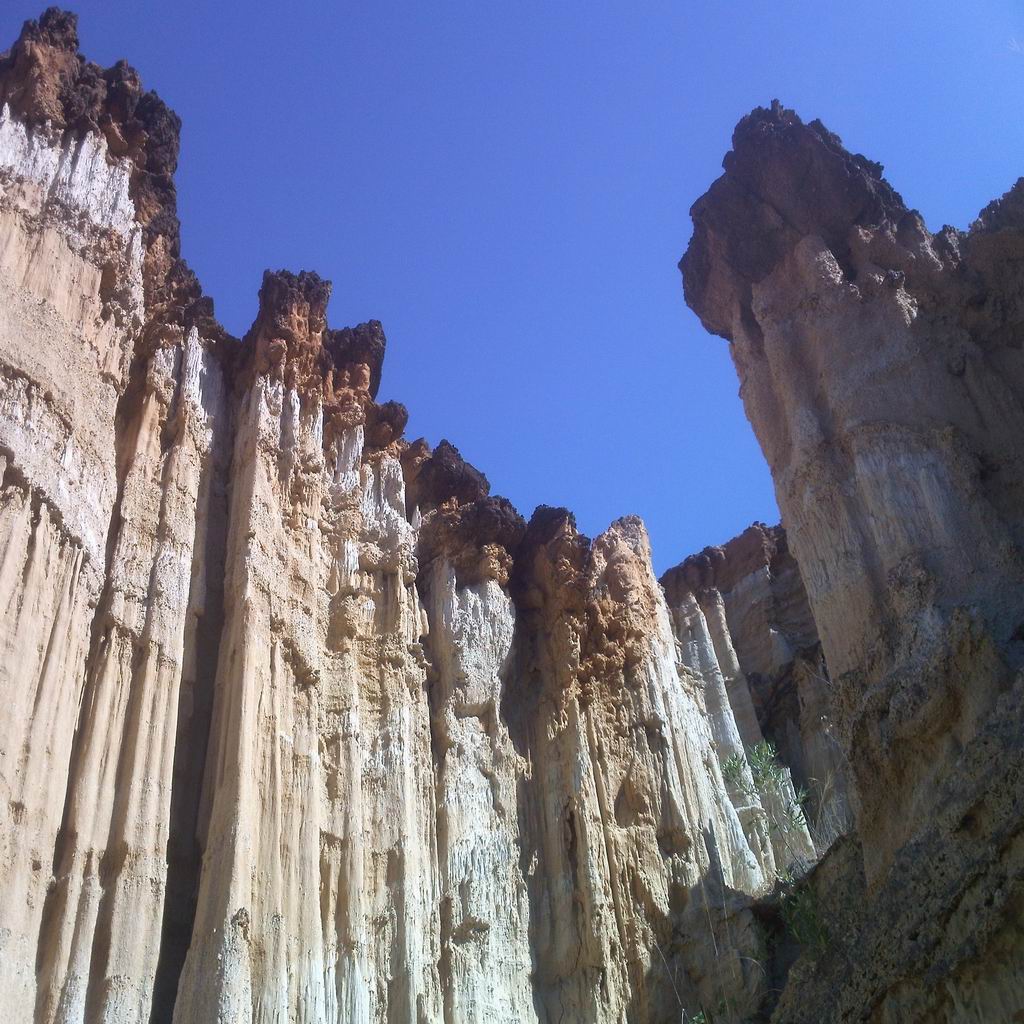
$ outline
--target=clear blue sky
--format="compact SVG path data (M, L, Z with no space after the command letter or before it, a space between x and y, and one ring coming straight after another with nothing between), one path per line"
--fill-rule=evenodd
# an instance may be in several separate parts
M452 440L527 517L537 503L568 505L591 535L621 514L638 513L647 521L660 571L708 543L723 542L753 520L777 517L770 480L740 404L725 341L707 336L684 304L676 264L690 237L689 206L718 174L736 120L776 96L807 118L819 117L851 147L884 164L890 181L935 229L946 222L962 227L1024 172L1024 3L938 0L903 2L656 2L493 2L489 0L260 3L80 1L76 6L84 52L105 65L125 56L185 121L178 185L184 249L229 330L241 335L251 321L263 268L314 269L335 283L329 318L336 327L378 317L389 337L381 397L401 399L410 409L409 436ZM0 10L0 46L6 46L43 3L5 0Z

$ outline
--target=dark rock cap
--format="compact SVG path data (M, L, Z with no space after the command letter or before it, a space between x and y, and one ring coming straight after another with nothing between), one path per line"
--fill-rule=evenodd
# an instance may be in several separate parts
M447 501L454 500L459 506L488 497L490 490L490 485L485 475L465 460L457 448L447 440L442 440L431 453L424 442L417 442L411 455L419 453L415 466L410 465L407 474L407 491L410 508L418 506L424 512L438 507Z
M820 235L843 266L848 252L848 237L851 226L890 225L895 232L905 217L916 216L882 176L882 165L846 151L838 137L817 120L805 125L797 115L774 101L770 108L758 107L738 123L732 138L733 149L723 160L724 173L690 209L695 233L681 262L686 300L709 331L730 339L734 310L749 308L752 284L762 281L805 235Z
M0 58L0 103L7 103L16 117L31 125L51 124L55 128L81 132L96 131L105 135L112 156L130 158L135 166L132 189L139 220L150 235L161 234L169 237L176 256L179 236L173 175L177 167L181 121L153 91L144 91L138 72L122 60L107 70L89 61L78 52L77 15L51 7L37 20L26 21L14 47Z
M369 368L369 394L375 398L379 390L386 345L386 340L381 323L375 320L352 327L328 331L325 341L325 347L334 365L339 367L363 364Z
M744 578L766 567L772 568L790 559L786 534L782 525L770 526L757 522L721 546L709 546L666 571L659 581L671 606L679 604L687 593L697 594L705 590L716 589L724 593L729 592Z
M212 300L205 296L195 275L180 258L180 230L173 177L178 161L181 121L154 91L145 91L138 72L122 60L106 70L86 59L78 50L77 15L51 7L37 20L27 20L17 41L8 52L0 56L0 103L7 104L14 116L27 125L77 133L96 132L104 136L111 156L131 160L130 190L145 241L144 282L149 323L158 333L163 326L197 327L206 338L222 342L230 338L214 318Z

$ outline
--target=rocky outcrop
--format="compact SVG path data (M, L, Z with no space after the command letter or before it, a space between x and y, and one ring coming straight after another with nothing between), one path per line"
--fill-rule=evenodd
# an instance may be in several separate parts
M217 529L212 467L223 454L207 412L217 401L219 374L206 360L196 332L179 330L179 344L144 357L154 325L145 296L154 252L172 250L177 240L160 231L158 164L173 169L174 155L161 145L161 130L170 116L124 68L106 80L76 55L73 19L55 12L27 29L3 64L0 115L0 336L3 340L0 382L3 543L0 577L4 615L0 676L6 701L0 742L3 924L0 984L12 1019L83 1016L90 970L124 980L92 998L127 1006L154 982L163 910L169 825L176 711L204 606L202 521ZM126 128L129 107L137 143L132 156L110 159L110 143L89 117ZM197 741L185 722L182 745Z
M735 1016L755 1014L765 998L762 925L753 905L785 867L804 869L815 853L802 818L778 842L768 800L753 792L741 734L756 719L741 671L715 651L726 626L689 603L691 638L654 577L643 524L627 517L590 542L564 510L539 508L528 524L449 443L406 442L404 406L376 401L386 343L380 323L333 331L327 323L330 284L311 273L267 272L252 329L240 341L225 334L179 254L173 180L179 122L124 64L101 70L78 54L74 17L49 10L0 61L0 678L0 996L10 1019L43 1022L298 1022L657 1021L721 1004Z
M0 59L0 801L0 997L8 1018L44 1024L267 1022L645 1024L699 1014L718 1020L834 1020L999 1020L1019 1012L1024 621L1021 476L1024 184L984 211L972 231L929 233L870 163L776 105L741 122L723 176L694 208L695 236L683 265L688 299L709 328L730 338L748 412L771 465L788 531L759 525L655 578L643 523L627 516L591 541L564 509L539 507L527 522L449 442L406 441L406 408L377 400L386 345L382 325L328 326L329 283L312 273L267 272L246 338L228 336L180 255L173 184L179 121L124 63L102 70L78 54L75 17L50 9Z
M798 566L789 551L785 530L757 523L722 547L708 548L665 573L660 581L676 620L684 651L694 649L706 632L711 648L699 658L699 672L721 674L738 733L735 739L717 743L724 756L744 754L767 742L791 773L795 791L807 793L802 803L817 847L823 851L852 825L847 789L847 770L831 718L832 686Z
M759 939L750 916L728 894L761 890L775 872L761 848L750 843L727 793L709 724L703 681L679 662L668 608L651 572L647 540L638 519L620 520L592 544L580 536L566 511L542 508L534 515L517 557L513 587L521 614L513 729L533 765L527 791L532 869L529 877L539 911L535 926L539 991L551 1020L563 1006L570 1020L658 1019L685 1006L718 1004L724 990L750 1010L760 1002L762 979L755 964ZM713 949L726 931L733 937L716 959Z
M708 329L729 339L744 403L772 471L778 499L831 672L834 722L851 771L857 840L815 873L815 890L834 916L830 942L817 963L798 966L782 998L778 1020L817 1020L824 1001L838 1020L1008 1020L1022 1010L1018 910L1022 892L1020 734L1024 607L1024 358L1021 351L1024 307L1020 261L1024 253L1024 180L984 211L969 231L930 232L881 176L881 166L846 152L835 135L775 104L741 120L722 176L693 207L694 237L682 264L687 299Z

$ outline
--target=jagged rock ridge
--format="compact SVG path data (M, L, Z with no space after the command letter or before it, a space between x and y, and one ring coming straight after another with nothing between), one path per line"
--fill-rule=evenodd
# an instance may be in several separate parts
M784 642L813 651L817 641L795 569L769 553L691 591L658 585L640 520L624 518L590 542L565 510L539 508L527 523L449 443L406 442L404 407L375 401L386 342L379 323L332 331L325 315L331 286L312 273L267 272L253 326L241 342L226 335L180 256L173 184L179 122L124 63L103 71L78 54L74 16L50 9L0 61L0 680L7 702L0 721L0 992L10 1019L43 1022L226 1021L654 1021L726 1002L733 1013L756 1014L768 993L762 965L765 931L751 906L784 869L802 870L819 852L801 814L780 834L772 822L796 806L787 771L769 795L753 788L748 746L762 734L744 672L764 673L767 689L787 687ZM800 718L792 742L807 780L820 737Z

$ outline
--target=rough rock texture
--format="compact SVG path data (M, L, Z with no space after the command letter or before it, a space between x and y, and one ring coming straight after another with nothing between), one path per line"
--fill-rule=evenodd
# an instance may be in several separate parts
M825 1004L835 1020L1017 1020L1024 1009L1019 916L1023 892L1021 743L1024 625L1024 180L984 211L969 232L945 228L933 236L881 176L881 166L846 152L835 135L775 104L741 120L722 176L693 207L694 238L681 264L688 301L709 329L729 339L748 415L765 453L833 681L833 716L850 768L858 834L815 872L814 887L831 920L830 939L817 961L798 964L781 999L779 1021L818 1020Z
M643 524L627 517L591 543L564 510L539 508L528 524L449 443L405 442L405 408L375 401L386 343L379 323L332 331L326 320L330 285L312 273L267 272L252 328L241 342L226 335L179 254L173 180L179 122L124 63L104 71L78 55L74 17L51 9L0 60L0 475L0 995L5 1019L43 1023L156 1022L656 1022L726 1003L734 1015L752 1016L764 1002L763 929L753 905L784 866L804 866L815 852L802 822L781 847L770 834L770 808L730 790L722 768L756 718L741 670L715 651L727 634L721 598L711 626L691 599L686 633L653 574Z
M598 1020L659 1020L671 1010L675 993L687 1007L717 1002L725 986L750 1010L760 1002L762 979L756 965L759 940L752 920L728 894L761 890L775 872L763 849L750 843L725 788L710 726L704 682L679 660L668 607L652 573L646 537L638 519L620 520L592 544L578 534L568 512L542 508L534 515L517 556L512 585L520 612L521 643L516 652L515 689L509 699L512 735L532 766L525 796L529 882L537 912L533 927L538 967L537 988L548 1019ZM734 937L716 956L716 941L725 931Z
M695 644L697 638L688 639L696 627L698 636L706 630L711 640L711 650L701 663L701 672L710 661L714 672L721 672L738 730L739 746L725 739L718 744L725 756L748 751L767 740L791 772L793 785L808 792L805 808L815 842L822 851L851 825L847 791L847 770L831 719L832 687L798 566L789 551L785 530L757 523L722 547L708 548L665 573L660 581L675 615L681 642Z
M1024 183L985 210L972 231L929 234L867 160L845 153L835 136L775 105L742 121L723 177L694 208L695 237L683 265L688 298L709 328L730 338L749 415L767 454L789 533L759 525L655 579L643 524L626 516L593 541L579 534L570 512L541 506L527 522L449 442L405 441L405 407L377 400L386 341L379 322L333 331L326 321L330 284L312 273L267 272L247 337L229 338L180 255L174 193L179 121L124 63L104 71L79 55L74 17L51 9L0 60L0 879L0 999L5 1019L50 1024L257 1022L652 1024L704 1011L718 1020L842 1021L996 1021L1024 1012L1019 915L1024 903L1023 455Z

